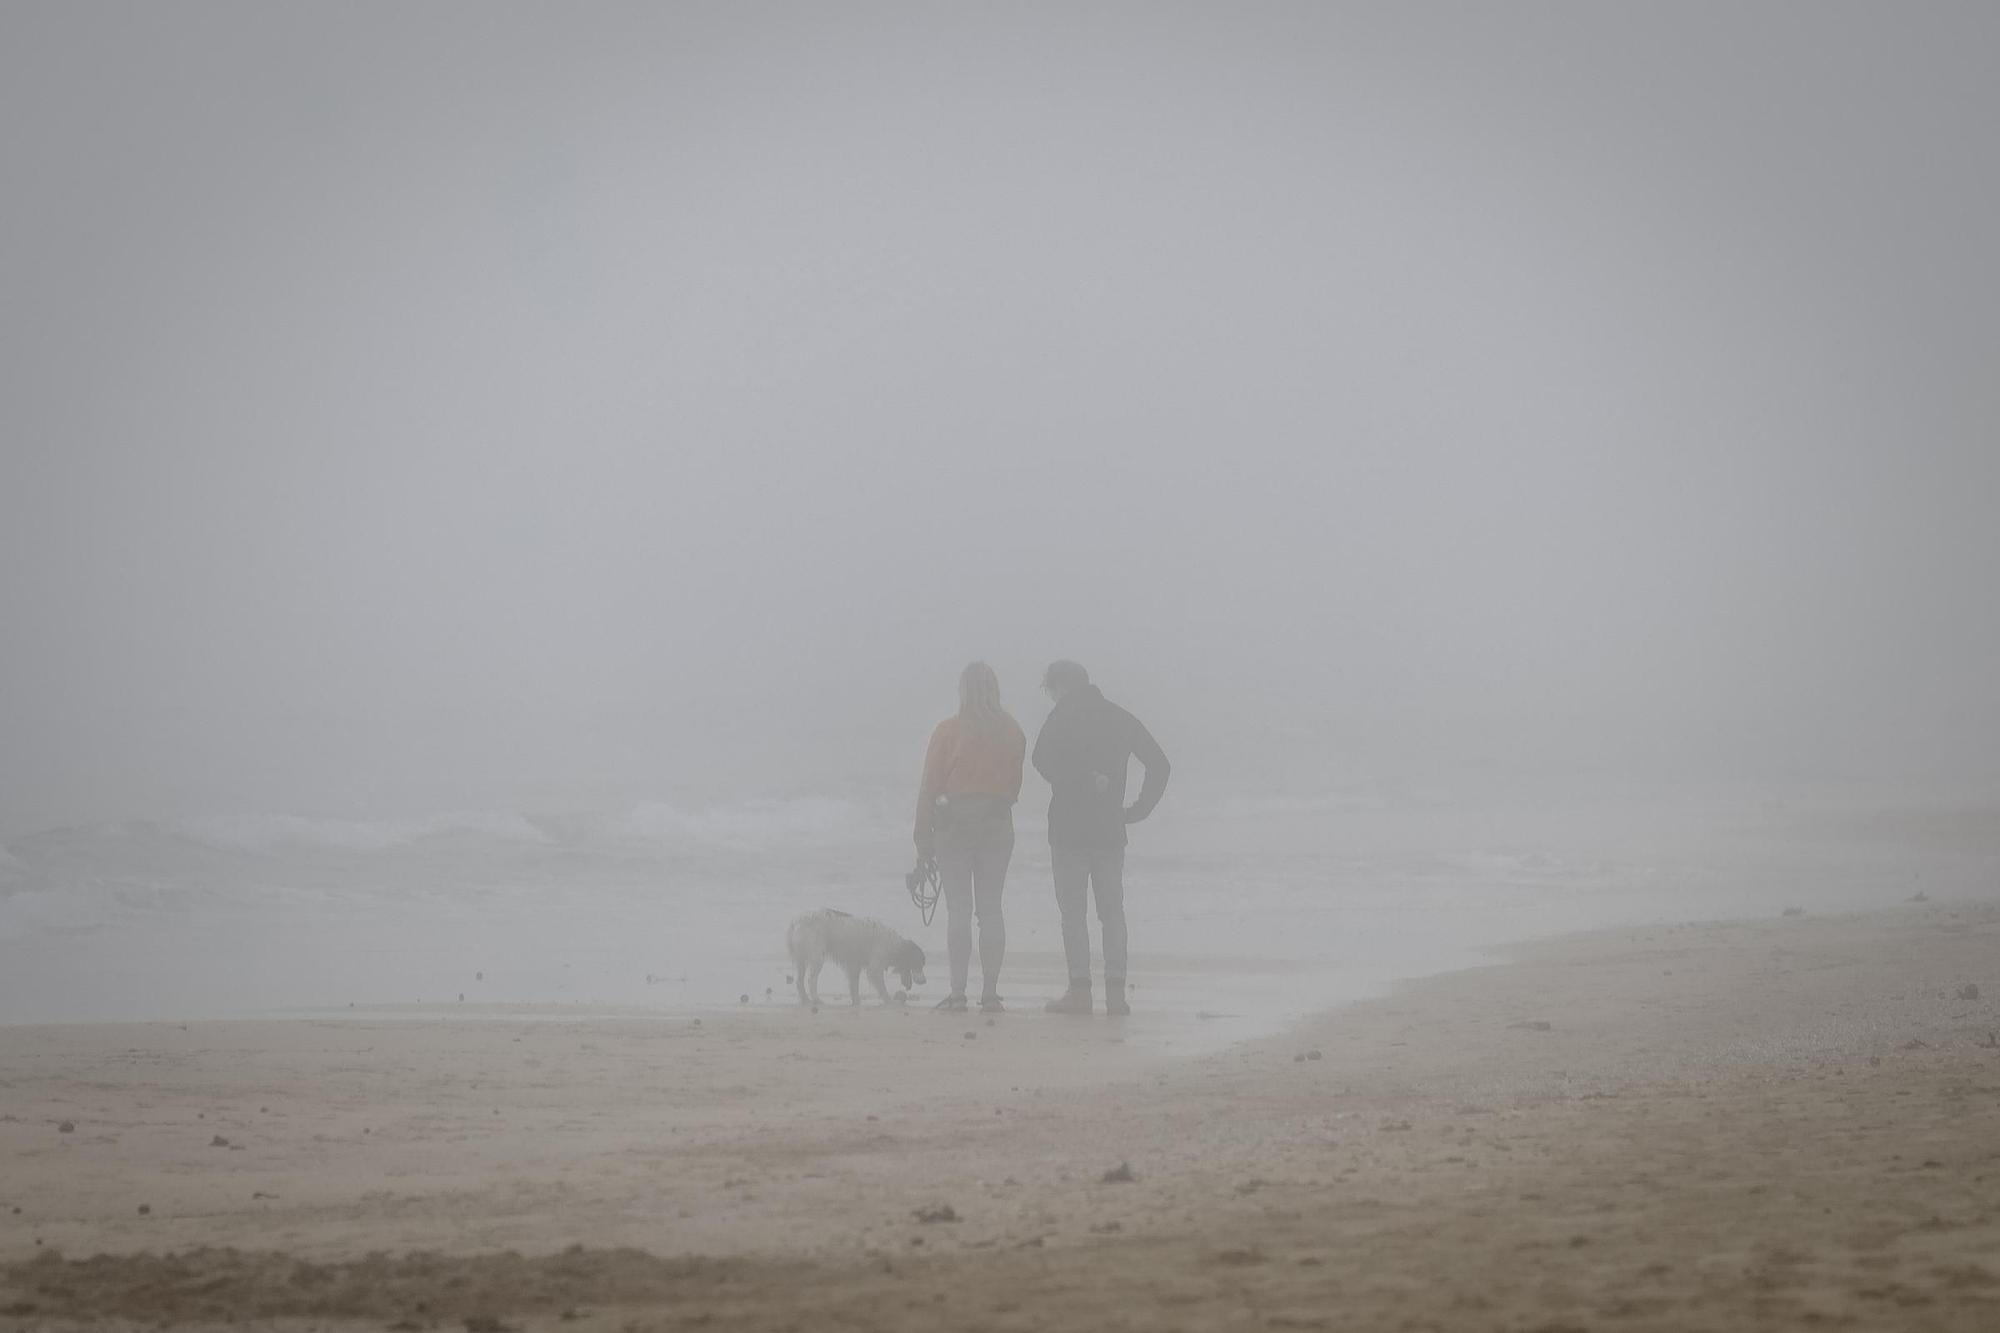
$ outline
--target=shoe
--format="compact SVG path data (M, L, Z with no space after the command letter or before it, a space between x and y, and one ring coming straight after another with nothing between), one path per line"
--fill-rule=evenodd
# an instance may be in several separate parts
M955 1012L966 1011L969 1007L967 997L962 993L956 993L947 996L933 1007L937 1011Z
M1048 1002L1045 1006L1045 1012L1088 1016L1093 1013L1092 992L1089 985L1072 983L1063 996Z
M993 1013L1004 1012L1004 1004L1002 998L997 994L988 994L983 996L978 1003L978 1008L983 1012Z
M1107 1015L1116 1017L1129 1016L1131 1012L1130 1006L1125 997L1123 986L1113 988L1108 986L1105 1003Z

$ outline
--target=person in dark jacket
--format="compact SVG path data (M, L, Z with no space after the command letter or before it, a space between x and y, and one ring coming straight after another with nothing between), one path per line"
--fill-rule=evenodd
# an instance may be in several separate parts
M1046 1005L1047 1011L1088 1015L1093 1012L1090 947L1087 917L1088 898L1094 894L1102 933L1106 1011L1115 1016L1130 1013L1126 990L1127 936L1122 875L1128 825L1144 820L1162 798L1171 766L1156 740L1132 714L1106 700L1079 663L1059 660L1048 666L1043 684L1056 703L1037 736L1031 764L1052 786L1048 829L1069 981L1067 993ZM1128 807L1125 802L1129 761L1136 756L1146 771L1138 797Z

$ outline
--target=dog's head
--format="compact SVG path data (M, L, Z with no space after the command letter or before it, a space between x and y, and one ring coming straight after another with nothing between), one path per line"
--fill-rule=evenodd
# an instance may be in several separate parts
M924 972L925 956L923 950L913 941L905 940L897 945L891 956L889 964L890 968L897 972L905 990L926 983Z

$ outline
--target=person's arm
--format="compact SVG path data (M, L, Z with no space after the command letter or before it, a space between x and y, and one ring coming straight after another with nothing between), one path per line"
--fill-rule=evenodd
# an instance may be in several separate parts
M941 789L949 759L951 719L935 728L926 753L915 812L913 838L919 853L928 858L934 854L935 844L933 824L934 806Z
M1129 740L1132 753L1143 764L1145 775L1141 789L1134 803L1124 812L1124 823L1131 824L1142 821L1150 814L1164 794L1171 770L1169 761L1153 736L1136 718L1129 715L1131 734Z
M1058 744L1052 739L1052 725L1055 721L1055 713L1051 712L1040 727L1033 749L1031 762L1036 771L1053 787L1057 779L1054 770L1056 765L1055 752Z
M1025 733L1016 725L1010 723L1010 753L1012 760L1010 789L1007 794L1007 800L1011 803L1018 801L1023 781L1023 763L1026 747Z

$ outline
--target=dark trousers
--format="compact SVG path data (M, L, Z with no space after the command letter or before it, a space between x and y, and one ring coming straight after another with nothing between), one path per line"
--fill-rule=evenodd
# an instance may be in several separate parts
M1088 898L1094 894L1101 930L1107 995L1123 986L1127 964L1127 934L1122 873L1125 849L1122 845L1090 848L1055 846L1051 850L1056 899L1059 908L1069 977L1072 984L1090 985L1092 967L1087 916Z
M972 950L972 923L977 917L983 992L995 995L1006 946L1006 930L1002 907L1003 885L1015 840L1011 812L1005 805L956 812L938 836L937 853L941 892L946 908L951 994L965 994Z

